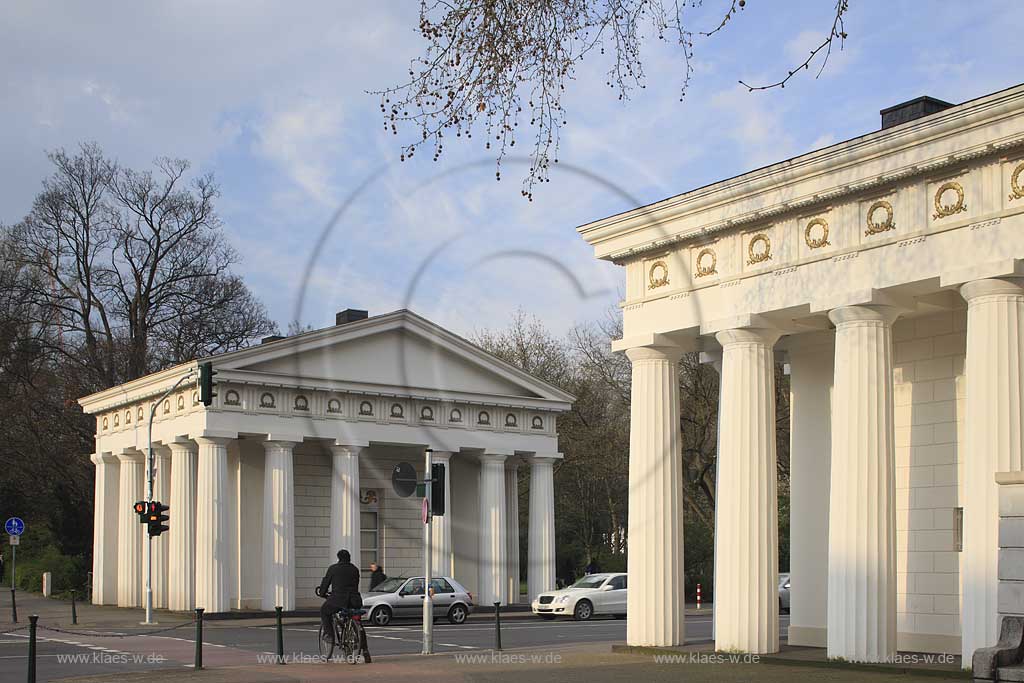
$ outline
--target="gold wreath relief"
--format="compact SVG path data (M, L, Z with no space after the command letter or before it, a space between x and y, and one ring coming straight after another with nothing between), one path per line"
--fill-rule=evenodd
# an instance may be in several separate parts
M1011 192L1008 199L1011 201L1024 198L1024 186L1021 185L1021 174L1024 173L1024 162L1021 162L1014 170L1010 178Z
M717 273L716 267L717 263L717 258L715 252L709 248L704 248L699 253L696 260L696 277L703 277L712 275ZM707 266L703 265L705 256L709 256L711 261Z
M894 214L892 206L888 201L882 200L873 203L868 210L866 218L867 228L864 233L865 237L895 229L894 220ZM886 215L885 220L880 222L875 222L872 220L875 212L882 209Z
M649 289L653 289L664 286L669 284L667 264L663 260L658 260L651 264L649 271Z
M805 242L810 249L816 249L830 245L829 238L829 227L827 221L822 218L815 218L807 223L805 230ZM817 226L822 227L822 233L820 238L816 238L812 236L812 231Z
M959 183L951 181L941 185L936 192L934 198L935 213L932 218L936 220L966 211L965 196L964 190ZM952 191L956 193L957 199L955 203L951 204L942 204L942 196L948 191Z
M748 260L747 265L754 265L771 259L771 242L767 235L760 233L752 237L748 245ZM755 250L755 244L764 244L763 250L759 251Z

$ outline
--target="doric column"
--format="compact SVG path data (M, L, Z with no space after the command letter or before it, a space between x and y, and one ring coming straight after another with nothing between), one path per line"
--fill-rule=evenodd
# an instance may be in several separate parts
M359 456L366 448L357 446L337 445L331 447L332 457L330 546L328 560L333 563L337 561L336 554L339 549L347 549L351 554L352 562L362 570L360 535L360 489Z
M169 443L171 455L171 475L168 544L168 609L175 611L192 611L196 606L195 597L196 537L197 445L190 441Z
M196 522L196 556L195 599L196 607L200 607L211 613L230 611L231 564L229 558L232 550L228 532L228 518L233 512L228 482L228 458L227 447L232 439L216 437L198 437L199 450L198 459Z
M159 609L166 609L168 605L169 536L175 532L168 521L168 531L158 537L152 539L152 577L153 607ZM165 447L154 447L154 455L156 471L154 482L154 500L170 506L171 476L171 457L170 450ZM170 510L167 515L170 519Z
M1024 387L1024 296L1023 281L1016 279L987 279L966 283L960 291L968 303L966 366L967 387L966 402L966 437L962 454L964 523L961 573L962 591L962 656L967 663L977 648L995 645L998 636L997 589L998 530L999 526L998 487L994 479L995 472L1020 471L1024 468L1024 409L1021 398Z
M94 542L93 555L92 600L93 604L117 604L118 568L118 534L120 522L121 508L128 509L131 503L122 503L119 496L119 460L109 453L92 454L91 459L96 467L94 497Z
M630 427L628 553L627 568L630 579L627 600L627 644L640 646L673 646L683 644L685 637L684 620L683 505L678 363L682 350L675 347L655 347L633 347L625 352L632 363L632 382Z
M530 478L528 524L528 564L527 571L528 601L534 600L538 594L555 588L555 533L554 512L553 467L556 458L536 456L530 458Z
M446 469L445 484L444 484L446 512L442 517L434 517L431 525L432 531L432 565L434 572L440 575L454 576L452 545L452 508L453 502L451 496L451 452L441 451L434 451L431 458L434 463L444 464Z
M519 523L518 484L518 469L519 463L515 461L508 461L505 466L505 517L506 527L505 531L506 545L505 552L507 584L506 596L504 600L505 604L513 604L518 603L520 595Z
M848 306L832 310L828 316L836 326L830 491L827 638L827 655L852 661L879 662L891 657L896 651L897 627L894 487L895 483L894 454L892 326L898 311L886 306Z
M721 537L724 542L717 544L714 616L715 649L719 651L739 651L762 654L778 651L778 579L776 451L774 364L773 346L779 335L777 331L764 329L730 329L715 335L723 347L720 395L718 474L716 502L717 518L716 538Z
M144 595L142 582L143 538L144 528L133 508L133 503L144 499L145 462L141 453L135 452L117 455L120 465L119 487L120 497L118 515L118 555L117 606L122 607L137 607L143 604Z
M262 609L272 610L279 606L288 611L295 609L295 523L293 451L296 441L264 441L265 457L263 500L262 577Z
M479 529L479 604L489 606L498 601L504 603L507 597L507 589L505 553L506 547L505 534L506 530L505 515L506 509L504 464L507 456L498 454L482 454L481 459L479 498L480 523Z

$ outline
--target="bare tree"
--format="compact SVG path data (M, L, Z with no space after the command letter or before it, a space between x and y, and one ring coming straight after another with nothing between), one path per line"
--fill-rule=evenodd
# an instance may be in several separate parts
M402 161L426 146L436 161L443 152L445 137L482 136L485 149L494 148L497 160L496 177L501 180L501 162L516 144L520 121L529 121L531 165L523 182L522 195L531 199L535 183L548 181L551 164L557 163L561 127L568 122L561 98L580 64L590 56L607 54L610 64L605 82L620 99L627 99L632 89L646 85L642 53L646 35L678 46L682 64L679 89L684 96L693 72L694 37L709 37L721 32L746 5L746 0L717 0L714 22L706 31L693 31L685 14L705 4L702 0L421 0L418 30L427 44L423 53L412 60L406 82L378 91L385 129L397 135L399 126L409 125L419 134L402 148ZM848 9L848 0L836 0L833 25L818 48L802 63L777 82L761 86L744 85L754 91L782 86L819 57L823 69L835 40L846 41L843 18Z
M225 238L214 204L219 191L211 175L188 178L189 162L161 157L153 170L139 171L121 167L106 158L96 144L85 144L74 156L61 149L48 155L55 167L27 218L16 228L27 264L42 275L24 292L44 317L58 329L57 350L89 371L97 387L111 386L194 357L236 349L276 329L259 302L230 270L238 257Z

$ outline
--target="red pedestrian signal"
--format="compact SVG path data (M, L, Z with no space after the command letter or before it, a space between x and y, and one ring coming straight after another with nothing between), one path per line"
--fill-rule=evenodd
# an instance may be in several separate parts
M133 511L138 515L140 523L147 523L148 503L145 501L136 501L133 505Z
M148 510L146 516L146 521L148 528L148 533L150 537L158 537L164 532L169 530L169 526L165 523L169 521L169 517L166 513L170 507L157 501L153 501L148 504Z

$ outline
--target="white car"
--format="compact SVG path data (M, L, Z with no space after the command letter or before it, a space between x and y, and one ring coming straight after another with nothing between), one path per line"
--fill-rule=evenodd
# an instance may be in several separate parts
M626 617L627 573L599 573L585 576L572 585L563 589L541 593L532 602L532 612L546 619L553 619L557 616L571 616L577 620L585 621L596 615L612 615L618 618Z

